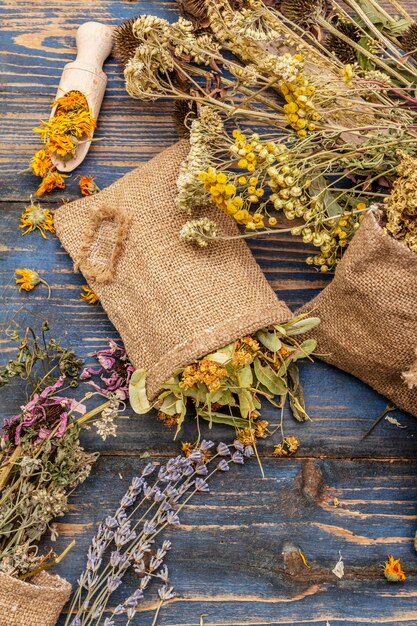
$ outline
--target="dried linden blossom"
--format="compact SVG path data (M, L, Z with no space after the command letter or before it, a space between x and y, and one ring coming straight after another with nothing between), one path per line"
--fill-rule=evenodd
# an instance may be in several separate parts
M319 322L318 318L299 316L286 323L262 329L253 335L247 336L216 351L183 368L176 370L173 375L163 386L157 400L160 418L168 425L176 425L178 434L184 420L188 404L193 403L197 417L212 423L221 423L235 427L238 441L245 445L255 444L257 438L269 435L268 421L259 419L262 399L269 401L275 408L281 408L288 396L294 417L300 421L308 420L298 376L296 361L313 353L316 346L314 338L300 341L296 337L313 329ZM135 370L128 390L132 408L139 414L147 413L151 407L147 400L145 388L146 374L145 370ZM288 438L292 453L296 450L295 438ZM281 399L275 403L276 395Z

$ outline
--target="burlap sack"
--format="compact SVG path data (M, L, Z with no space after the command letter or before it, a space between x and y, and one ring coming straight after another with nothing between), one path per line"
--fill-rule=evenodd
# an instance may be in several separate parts
M121 336L133 365L147 370L147 393L150 400L156 396L161 384L165 382L176 368L186 365L217 348L269 324L282 322L291 316L288 307L277 298L244 242L240 240L219 241L206 248L199 248L179 240L179 232L187 217L175 207L176 181L180 164L189 151L188 141L183 140L128 174L100 193L63 206L55 212L55 227L60 240L99 297L106 312ZM237 228L233 220L214 208L203 212L205 216L212 217L228 234L237 234Z
M321 323L314 331L314 336L318 341L317 352L323 360L336 366L363 380L398 406L417 416L417 388L409 388L410 377L406 375L415 364L417 343L417 255L384 231L382 210L367 215L352 241L336 271L333 281L314 299L297 312L311 312L321 319Z
M0 626L55 626L59 616L71 593L71 585L66 581L58 576L51 575L46 572L41 572L30 582L22 581L0 572Z

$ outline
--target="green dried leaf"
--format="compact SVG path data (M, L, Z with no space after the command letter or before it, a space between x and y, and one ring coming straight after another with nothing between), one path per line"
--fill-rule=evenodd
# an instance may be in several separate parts
M140 414L146 414L151 408L151 407L146 394L146 369L140 368L133 372L129 385L129 398L131 406L135 413Z
M257 332L256 336L262 345L272 352L277 352L281 347L282 343L280 340L276 331L269 331L262 329Z
M304 358L309 355L313 353L316 348L317 344L316 340L311 338L304 341L300 344L300 347L295 350L291 355L291 361L295 362L299 359Z
M305 410L305 403L303 390L300 383L298 366L294 363L291 363L288 368L288 384L290 392L289 395L289 403L293 416L297 421L302 422L310 419Z
M250 364L247 364L238 371L237 374L238 383L240 387L247 388L251 387L253 382L253 378L252 369Z
M237 428L245 428L250 425L249 421L241 418L225 415L221 413L215 412L209 413L205 411L199 411L198 415L204 419L210 422L222 424L230 426Z
M166 395L160 407L160 411L168 415L173 416L178 413L176 404L177 406L178 397L171 391L168 395Z
M293 336L301 334L308 332L320 324L320 318L316 317L307 317L309 318L299 319L292 323L290 322L287 327L287 336Z
M280 377L278 373L274 371L270 365L263 366L257 357L254 361L254 367L255 375L258 380L262 385L268 389L268 391L274 395L285 395L287 392L287 388L284 380Z
M236 344L232 343L218 350L214 353L207 355L207 358L215 362L220 364L224 364L229 361L232 357L235 349L235 345Z
M343 212L341 205L337 202L335 195L328 190L329 182L322 176L317 176L312 182L310 186L310 193L318 198L323 204L329 217L330 217L342 214Z
M239 408L242 418L247 419L252 411L254 410L253 397L250 391L242 389L237 392L237 394L239 401Z

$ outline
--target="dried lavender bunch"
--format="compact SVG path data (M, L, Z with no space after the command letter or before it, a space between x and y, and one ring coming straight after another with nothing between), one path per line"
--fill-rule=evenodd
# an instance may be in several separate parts
M105 395L100 391L90 392L80 401L62 394L68 388L78 384L78 370L83 361L77 358L74 352L64 349L53 338L47 342L45 338L47 323L42 326L42 340L38 339L32 329L27 328L22 339L16 330L12 335L19 342L16 357L10 361L4 370L6 383L16 375L29 382L29 396L18 413L3 420L0 455L0 571L19 578L27 578L57 562L56 556L52 551L44 557L37 555L37 543L48 530L55 534L52 523L55 518L64 514L68 507L68 498L74 489L87 478L98 454L85 452L79 441L80 431L92 422L98 425L97 432L108 429L123 404L121 397L112 386ZM105 402L87 412L84 401L95 396L105 396ZM109 371L110 379L116 373Z
M100 525L88 551L86 568L79 578L79 585L73 597L66 621L64 626L115 626L119 624L130 624L140 603L153 581L161 583L158 592L161 604L175 596L169 580L169 572L164 560L172 542L165 540L159 545L156 538L165 528L178 526L180 522L179 512L196 493L209 491L209 480L218 472L228 471L231 464L243 464L245 459L253 456L254 452L251 446L245 446L236 440L231 446L221 442L217 445L216 452L211 452L215 445L212 441L203 440L198 447L188 450L188 456L179 455L158 468L155 464L148 463L138 477L133 478L114 515L106 517ZM129 572L133 572L138 576L137 589L113 609L107 609L108 602L116 589L123 584L125 575ZM152 483L147 478L157 470L157 476Z

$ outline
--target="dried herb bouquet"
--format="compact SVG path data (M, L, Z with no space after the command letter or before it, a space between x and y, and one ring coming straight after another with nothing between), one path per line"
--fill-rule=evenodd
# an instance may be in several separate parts
M390 194L399 161L398 150L413 156L416 144L417 25L400 4L391 0L392 15L375 0L307 0L285 0L272 4L256 0L238 2L199 0L179 3L190 19L181 18L173 24L154 16L141 16L117 27L114 50L123 65L127 92L135 98L150 100L167 97L175 101L181 124L189 130L191 150L178 175L178 206L190 214L210 204L245 226L247 237L256 233L275 232L281 215L295 223L287 229L319 250L306 260L324 272L335 266L358 227L364 211ZM184 239L205 246L212 240L227 237L214 217L203 221L193 220L180 231Z
M80 368L83 363L72 350L67 349L54 339L48 339L48 324L44 322L39 338L29 326L22 332L17 328L9 332L9 339L17 343L16 355L0 368L0 386L9 385L16 376L26 382L27 396L18 413L3 421L0 456L0 622L15 626L32 624L53 626L70 593L70 585L63 579L49 574L45 571L62 559L75 543L69 544L61 555L57 556L52 548L47 554L38 554L38 542L50 531L52 541L58 536L54 519L61 516L68 510L68 499L74 489L88 477L98 453L84 451L79 439L81 430L94 422L102 435L109 433L108 422L116 417L123 403L121 395L109 389L87 392L80 402L69 395L67 390L78 386ZM90 400L95 396L104 396L104 402L88 411L83 401Z

